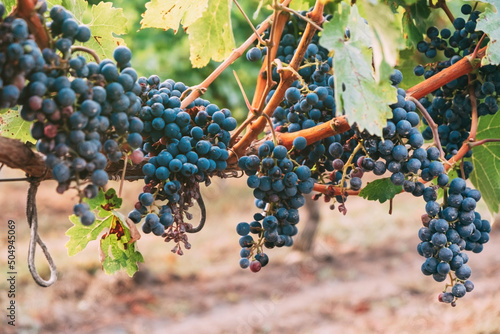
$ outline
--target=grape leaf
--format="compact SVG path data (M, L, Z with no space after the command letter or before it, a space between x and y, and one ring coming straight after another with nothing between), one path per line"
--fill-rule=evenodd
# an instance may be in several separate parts
M402 23L398 16L394 14L386 4L379 3L367 0L363 0L357 2L361 16L367 19L374 35L371 40L376 41L373 46L374 54L374 61L376 69L378 69L383 59L391 66L395 66L397 62L399 51L405 47L404 41L401 37L402 31Z
M160 28L165 30L172 29L177 32L180 23L186 28L199 19L207 8L208 2L210 0L169 0L165 1L155 0L146 3L146 11L142 14L141 29L150 28Z
M396 186L391 182L390 178L382 178L368 183L360 192L358 195L368 200L374 201L378 201L381 203L387 202L386 201L395 197L395 195L402 192L402 186Z
M14 6L15 6L17 1L15 0L2 0L2 2L4 5L6 9L6 13L9 14L12 10Z
M482 60L483 65L489 63L496 65L500 63L500 12L499 14L500 6L500 0L481 0L479 1L490 3L496 7L496 12L489 8L485 8L484 12L480 16L477 22L477 30L481 30L487 34L491 41L488 44L485 57Z
M32 122L29 122L22 119L17 110L8 110L5 112L0 114L0 135L4 137L18 139L24 142L36 143L36 141L31 135L30 127Z
M373 33L370 27L359 14L356 4L350 7L342 2L342 12L337 11L334 18L329 22L325 24L321 43L324 47L335 50L333 59L335 74L335 97L337 110L343 110L351 123L356 123L361 130L365 129L372 134L382 136L382 129L386 124L386 119L392 116L389 105L396 102L396 88L392 87L385 72L387 68L383 61L379 73L374 73L372 65L372 39ZM348 26L351 38L347 40L343 37ZM377 82L376 77L382 78Z
M231 52L235 45L230 18L230 9L232 2L231 0L209 0L208 8L198 20L188 27L187 32L189 34L190 50L190 59L193 67L204 67L212 59L216 61L222 61Z
M113 219L113 215L110 215L104 219L98 220L93 224L89 226L82 225L79 219L76 215L72 215L68 218L75 225L69 229L66 234L70 239L66 244L66 248L68 249L68 253L71 257L86 248L87 244L91 241L96 240L103 230L110 227Z
M112 58L113 50L120 45L125 45L124 39L115 36L127 33L127 20L121 8L114 8L112 2L101 2L97 5L93 5L89 8L87 2L83 0L63 0L63 6L72 12L76 20L81 24L85 24L90 28L92 35L91 39L85 43L85 46L96 51L100 58Z
M112 274L123 268L131 278L138 269L137 262L144 262L142 254L136 250L136 246L135 242L131 242L131 238L130 231L125 222L119 219L118 216L113 215L110 231L103 236L100 243L103 269L108 274Z
M106 228L111 228L112 224L112 220L115 215L114 210L119 208L122 203L122 199L117 197L116 192L112 187L105 194L101 189L95 198L91 199L83 199L89 206L90 210L97 212L96 220L91 226L84 226L76 215L71 215L69 218L74 225L65 234L71 238L66 245L69 255L72 256L83 250L91 240L95 240L102 231Z
M314 0L295 0L291 2L292 3L288 6L292 9L299 11L307 10L314 5L316 1Z
M498 213L500 204L500 142L490 142L473 148L473 154L471 158L474 168L470 176L471 181L476 188L482 193L482 197L487 205L491 213ZM480 117L479 120L476 140L492 138L500 139L500 113Z
M88 4L87 1L83 0L62 0L62 6L71 12L77 21L82 22L84 14L88 8Z

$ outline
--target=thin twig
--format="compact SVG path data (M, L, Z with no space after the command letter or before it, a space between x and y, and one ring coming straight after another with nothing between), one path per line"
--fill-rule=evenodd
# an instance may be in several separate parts
M432 0L429 0L429 7L434 8L441 8L446 14L449 20L453 23L455 19L453 15L448 7L446 3L446 0L438 0L438 2L434 5L432 2Z
M245 102L249 111L255 113L255 112L249 101L239 78L235 70L233 70L233 73L238 84L241 92L243 96Z
M263 115L266 119L267 120L272 134L273 140L274 145L277 146L278 144L278 143L274 127L273 126L272 120L271 120L270 116L264 113L263 114Z
M407 99L415 103L415 104L427 122L429 127L431 128L433 135L434 142L440 153L441 160L442 158L443 160L445 156L440 141L438 131L438 127L437 125L429 114L425 108L418 100L411 96L410 95Z
M123 184L125 179L127 167L128 158L128 154L125 154L124 165L122 173L122 179L121 179L119 188L118 197L120 197L121 199L122 194Z
M30 180L30 178L26 178L27 177L23 178L12 178L4 179L0 179L0 182L11 182L26 181Z
M469 57L470 61L474 61L478 53L480 46L484 39L486 35L484 32L477 44L473 52Z
M309 18L301 14L292 8L279 6L282 10L292 13L299 17L303 20L309 23L314 26L317 30L322 31L323 31L323 28L321 27L312 20Z
M256 35L257 38L262 45L264 45L266 44L257 31L253 24L240 5L237 0L233 0L233 1L244 17Z
M85 52L91 55L92 55L98 65L100 63L100 59L97 53L93 50L89 48L82 46L72 46L71 49L71 53L77 52L80 51Z
M469 97L471 102L471 126L470 133L468 139L474 141L477 133L478 121L477 100L475 95L475 91L474 86L472 83L472 79L470 74L468 74Z
M256 40L256 36L253 32L252 35L238 48L233 50L229 57L222 63L200 84L198 86L200 89L195 90L184 99L181 104L181 108L183 109L200 96L203 89L207 89L214 80L228 67L237 59L241 56L246 49ZM262 33L269 27L270 18L267 18L260 26L257 32ZM287 5L293 0L284 0L282 5Z
M484 139L479 141L469 142L466 144L471 148L483 145L483 144L493 142L500 142L500 138L487 138L489 139Z

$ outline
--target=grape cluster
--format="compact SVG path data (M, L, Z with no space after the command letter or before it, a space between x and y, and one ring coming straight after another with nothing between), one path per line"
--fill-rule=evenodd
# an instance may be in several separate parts
M33 38L29 32L27 22L23 19L10 16L3 18L5 11L5 7L0 1L0 109L7 108L11 108L16 106L26 83L26 80L35 72L42 71L44 67L45 63L42 53ZM46 7L40 6L39 13L42 14Z
M264 210L264 214L258 213L254 215L254 219L251 223L243 222L239 223L236 228L237 232L241 237L239 242L242 247L240 265L243 269L249 267L253 272L257 272L268 263L269 258L263 251L263 247L270 248L294 245L292 237L298 233L296 225L299 221L299 214L298 209L304 205L305 201L303 194L309 194L313 189L315 181L311 176L311 170L306 166L296 166L296 162L291 160L286 148L281 145L276 145L271 141L266 141L259 148L258 155L253 155L241 157L238 162L239 167L248 175L247 184L253 191L257 207ZM306 139L298 136L295 140L298 146L306 146ZM254 240L250 233L257 235L258 240Z
M186 248L190 247L185 233L193 228L191 224L183 222L185 216L189 221L192 217L188 211L195 201L200 202L199 183L209 182L210 176L224 171L227 167L228 152L227 148L230 138L229 132L236 128L237 123L228 109L222 109L206 100L199 98L182 110L180 96L189 89L184 83L169 79L162 82L157 75L149 78L138 78L142 89L143 106L138 114L145 124L141 135L146 139L142 149L149 154L149 161L142 167L145 183L144 192L140 194L135 208L128 216L137 224L146 216L145 222L142 226L143 232L165 237L166 241L174 240L175 244L174 251L181 254L180 242L183 242ZM159 204L164 200L167 204Z
M57 190L60 194L67 190L72 182L76 182L80 199L96 197L99 188L107 184L109 177L105 169L109 161L119 161L124 153L141 146L142 142L141 132L143 127L142 121L134 116L140 112L141 101L138 96L141 92L141 87L136 83L137 75L134 69L130 67L131 51L125 47L117 47L114 52L115 61L107 59L99 63L87 62L86 57L73 55L70 49L74 41L87 41L90 37L89 27L77 24L72 15L61 6L54 6L50 12L51 23L47 24L55 40L56 49L47 48L40 52L33 40L26 40L21 45L19 37L9 42L9 49L21 46L21 58L11 68L16 69L24 63L33 65L20 74L28 80L28 84L23 86L17 102L20 106L20 116L27 121L34 121L31 127L31 134L37 141L36 146L38 151L46 156L45 163L52 173L53 178L58 182ZM83 225L91 225L96 218L85 203L81 203L74 206L74 213L79 216ZM24 24L12 22L10 27L27 38L27 30L26 23L20 19ZM138 151L134 156L141 156L142 152Z
M435 193L431 192L432 197L423 195L427 202L426 207L427 214L422 217L423 226L419 231L418 235L421 241L417 248L420 255L426 258L422 266L422 272L426 275L432 275L435 280L439 282L445 281L451 272L451 292L440 293L439 300L446 303L454 303L457 298L461 298L468 292L472 291L474 285L469 279L471 275L471 268L467 264L469 257L463 250L479 253L483 250L483 244L489 241L490 224L487 220L481 219L481 215L475 211L476 204L481 198L481 193L477 190L468 188L464 179L455 177L449 184L445 190L447 195L443 201L442 207L435 200Z
M492 65L481 66L478 72L470 75L470 80L467 75L458 78L433 92L432 100L423 97L420 101L438 126L439 139L444 149L447 160L457 153L464 140L468 139L471 123L472 105L469 86L469 80L472 85L472 91L477 102L477 116L494 115L499 109L497 97L500 92L500 67ZM422 65L417 65L414 70L415 75L424 75L425 78L429 78L456 63L464 57L471 55L478 46L479 41L484 33L476 30L476 24L480 11L472 11L472 7L467 4L462 6L461 10L464 15L468 15L467 21L460 17L456 18L453 24L455 30L452 35L450 30L445 28L440 31L435 27L430 27L427 31L427 36L431 42L423 41L419 42L417 48L431 58L437 55L437 51L443 51L445 56L448 60L438 62L426 70ZM434 138L431 130L428 126L423 132L424 138L428 140ZM471 164L467 162L463 177L467 178L470 171ZM471 151L465 156L470 158Z

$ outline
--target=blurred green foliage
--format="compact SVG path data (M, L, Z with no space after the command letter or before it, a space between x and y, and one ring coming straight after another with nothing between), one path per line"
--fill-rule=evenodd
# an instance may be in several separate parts
M176 35L172 30L166 31L159 29L148 29L140 30L141 14L146 10L145 5L149 0L128 1L124 0L113 0L114 6L118 8L123 8L125 14L128 19L128 31L127 35L122 36L133 53L132 65L140 75L147 77L154 74L158 75L163 80L170 78L176 81L181 81L190 86L199 85L220 63L212 62L203 69L193 69L189 60L189 44L187 35L181 28ZM245 118L248 111L232 71L236 71L248 97L251 101L254 92L256 79L260 68L260 63L251 63L247 61L244 54L241 58L227 68L209 88L204 97L219 106L229 108L237 119ZM233 5L232 12L232 23L237 47L242 44L253 32L237 8ZM259 0L247 0L240 3L250 18L258 7ZM254 26L261 22L272 12L264 8L260 12L257 19L253 20ZM89 5L96 4L102 1L90 0Z

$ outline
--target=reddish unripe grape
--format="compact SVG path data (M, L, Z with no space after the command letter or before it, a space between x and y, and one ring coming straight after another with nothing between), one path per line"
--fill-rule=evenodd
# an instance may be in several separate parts
M136 208L134 209L140 210L142 206L143 205L139 202L136 202L134 206Z
M362 178L362 177L364 173L361 168L360 168L353 170L351 173L351 177L357 177Z
M31 96L28 101L29 108L32 110L36 111L41 109L43 100L41 97L37 96Z
M428 214L423 214L421 217L421 219L423 226L428 227L429 227L429 224L431 219Z
M54 138L57 134L57 130L58 132L57 126L53 124L47 124L44 129L44 135L49 138Z
M37 112L36 117L36 118L38 121L43 123L46 119L46 117L44 113L42 112Z
M357 166L360 168L362 168L362 163L365 158L366 157L362 156L358 158L357 162Z
M139 149L137 150L135 150L131 153L130 158L132 162L132 163L137 164L141 163L144 158L144 153Z
M62 109L62 114L63 116L68 117L73 113L73 107L71 106L67 106Z
M57 110L53 112L49 117L50 120L54 122L59 121L61 118L61 112L58 110Z
M162 137L161 139L160 137L160 144L163 145L167 145L167 139L166 137Z
M342 170L344 166L344 162L340 159L335 159L332 164L333 168L340 171L341 170Z
M256 261L252 261L250 265L250 270L255 273L260 271L262 267L261 263L259 261L255 260Z
M20 75L16 75L13 80L12 83L14 85L20 90L21 90L25 87L26 83L26 79L25 79L24 75L18 74Z

